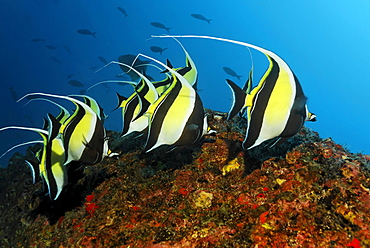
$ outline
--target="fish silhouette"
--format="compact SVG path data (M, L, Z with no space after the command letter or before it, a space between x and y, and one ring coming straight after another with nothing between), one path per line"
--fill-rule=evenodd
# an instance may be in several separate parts
M130 65L138 71L143 74L145 74L146 68L149 61L142 61L139 59L134 60L137 57L136 56L131 54L127 54L125 55L121 55L118 59L119 62L125 64ZM126 67L120 65L120 69L121 68L123 72L127 73L131 78L134 82L135 81L141 77L139 76L138 75L138 74ZM132 66L132 64L134 61L135 60L135 63Z
M56 46L48 45L45 46L45 47L51 50L55 50L58 48Z
M209 22L213 19L208 19L202 15L200 14L192 14L190 15L194 18L208 22L208 24L212 24Z
M95 32L91 32L90 30L84 29L80 29L76 31L78 32L77 33L85 35L91 35L95 38L96 38L95 34L97 33Z
M121 7L117 7L118 10L123 14L124 14L125 19L127 16L128 16L125 9Z
M98 56L99 60L105 64L108 64L107 60L103 57L102 56Z
M46 42L46 39L35 38L35 39L30 40L33 42Z
M69 80L68 82L71 86L78 87L82 87L85 85L80 82L81 81L75 80Z
M168 33L171 28L166 27L164 24L157 22L151 22L150 24L155 27L163 29L165 29Z
M234 77L236 77L238 78L239 81L241 76L242 77L241 75L237 75L237 73L235 71L228 67L223 67L223 70L228 74Z
M58 57L53 56L49 57L54 61L60 64L63 62L61 61L57 58Z
M167 49L168 48L163 48L156 46L151 46L150 49L151 51L156 53L160 53L161 56L163 54L161 53Z

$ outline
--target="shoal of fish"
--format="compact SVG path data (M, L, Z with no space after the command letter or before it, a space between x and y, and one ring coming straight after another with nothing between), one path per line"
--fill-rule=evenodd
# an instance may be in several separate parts
M197 92L198 72L194 62L184 47L176 38L197 38L217 40L232 43L254 49L264 54L269 62L269 66L257 85L252 89L253 66L249 73L249 77L244 86L240 87L231 80L226 80L233 94L232 106L226 118L231 119L237 115L247 118L247 130L242 146L246 151L274 138L274 142L270 147L280 144L299 132L305 121L316 121L316 115L310 112L307 107L307 98L304 94L298 79L285 61L273 52L248 43L215 37L190 35L176 36L165 35L152 37L167 38L171 37L179 43L185 54L185 67L174 68L169 60L164 63L141 53L134 59L132 64L123 63L127 58L120 58L118 62L113 61L104 65L118 64L125 73L135 74L138 81L103 81L91 87L108 83L131 84L134 92L127 98L117 93L118 101L117 109L121 109L123 124L121 135L126 136L134 133L147 139L143 151L150 152L160 147L164 147L168 152L177 149L190 146L199 143L205 136L217 132L209 128L201 99ZM66 96L44 93L29 93L17 101L46 101L59 107L60 113L55 117L48 113L42 128L11 126L0 128L0 131L15 129L32 131L40 134L42 140L30 141L11 147L7 152L20 146L36 143L42 143L42 148L34 154L35 159L25 161L31 170L34 183L41 179L44 184L44 188L51 200L56 200L68 183L68 170L71 162L75 161L84 165L92 165L100 162L106 157L111 157L119 154L112 152L108 147L108 139L104 125L105 115L101 106L92 97L85 95L72 95ZM144 74L141 65L145 65L151 60L164 69L160 72L165 76L163 80L155 81ZM75 105L75 109L72 113L55 101L57 99L71 102ZM223 68L229 74L241 77L228 68ZM149 60L140 62L139 56Z

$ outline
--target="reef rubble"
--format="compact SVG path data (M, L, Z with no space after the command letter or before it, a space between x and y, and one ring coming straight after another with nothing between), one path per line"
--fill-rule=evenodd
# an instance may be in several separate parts
M55 202L44 195L42 183L32 184L32 178L24 159L32 155L32 146L25 156L16 152L11 159L8 167L0 169L0 247L148 247L155 248L180 247L370 247L370 156L351 153L331 139L321 139L317 133L307 128L279 147L271 149L265 145L246 152L242 151L240 144L243 139L243 118L226 122L224 114L207 110L210 126L218 132L215 136L206 138L202 144L169 153L161 152L142 153L143 139L120 138L118 133L110 132L110 146L113 151L122 153L118 158L106 158L99 164L83 167L76 165L69 172L69 184Z

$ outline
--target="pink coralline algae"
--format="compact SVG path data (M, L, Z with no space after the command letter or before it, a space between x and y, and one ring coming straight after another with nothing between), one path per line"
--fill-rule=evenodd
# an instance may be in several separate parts
M1 188L0 210L2 214L0 240L0 247L149 247L154 248L177 247L348 247L360 248L370 247L370 176L368 155L350 153L330 139L321 140L316 133L305 128L295 137L279 148L270 149L258 148L247 152L240 149L243 136L236 122L228 122L220 118L211 119L214 113L210 112L211 126L219 132L202 144L169 154L154 153L141 154L142 143L135 139L130 147L127 139L121 139L113 133L112 140L113 147L123 154L117 159L109 158L96 165L86 167L57 201L51 202L36 193L40 185L33 185L27 168L22 162L24 158L19 154L12 159L12 165L0 170Z

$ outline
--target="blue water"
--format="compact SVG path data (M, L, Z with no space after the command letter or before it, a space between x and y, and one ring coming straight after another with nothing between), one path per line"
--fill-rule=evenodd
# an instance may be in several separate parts
M69 85L67 75L75 74L70 78L80 81L88 87L102 80L118 79L114 76L122 72L118 65L112 65L95 73L91 68L104 66L97 56L105 57L107 61L116 60L120 55L143 53L164 61L168 57L176 68L184 65L184 54L178 44L171 39L150 39L151 35L167 34L166 30L153 27L150 22L159 22L171 28L169 34L186 34L209 35L243 41L274 51L286 61L298 77L308 98L308 108L317 115L317 122L305 124L319 133L323 138L330 137L354 152L370 153L369 143L370 103L369 57L370 3L366 1L304 1L288 0L282 1L262 0L251 1L239 0L229 1L201 0L178 1L152 0L123 1L61 0L0 0L0 61L1 95L0 100L1 112L0 127L11 125L41 127L46 113L58 114L58 108L46 102L35 101L24 107L25 102L16 103L8 87L13 87L18 98L29 92L44 92L64 95L78 93L80 89ZM243 47L218 41L183 38L182 42L194 60L199 70L199 93L206 108L227 112L231 104L231 93L225 82L226 77L242 86L251 67L251 61L248 50ZM111 112L117 105L115 91L128 97L132 90L130 86L111 85L109 89L100 85L87 93L97 99L109 115L106 125L106 129L121 130L122 123L120 111ZM38 134L25 131L12 131L0 132L0 153L19 143L39 138ZM264 56L253 50L255 74L254 80L256 84L268 65ZM243 76L240 81L226 74L223 70L226 65ZM96 38L77 33L77 29L87 29L96 32ZM161 55L151 51L149 46L159 46L168 49ZM191 17L193 13L202 15L211 20L211 24ZM12 153L0 160L0 166L5 166ZM129 15L125 17L116 7L123 7ZM73 107L69 102L58 101L69 108ZM149 69L151 75L157 75L156 69ZM32 42L31 39L45 39L46 41ZM55 46L57 49L48 49L46 45ZM58 59L61 63L54 61L52 57ZM24 148L16 150L24 152Z

